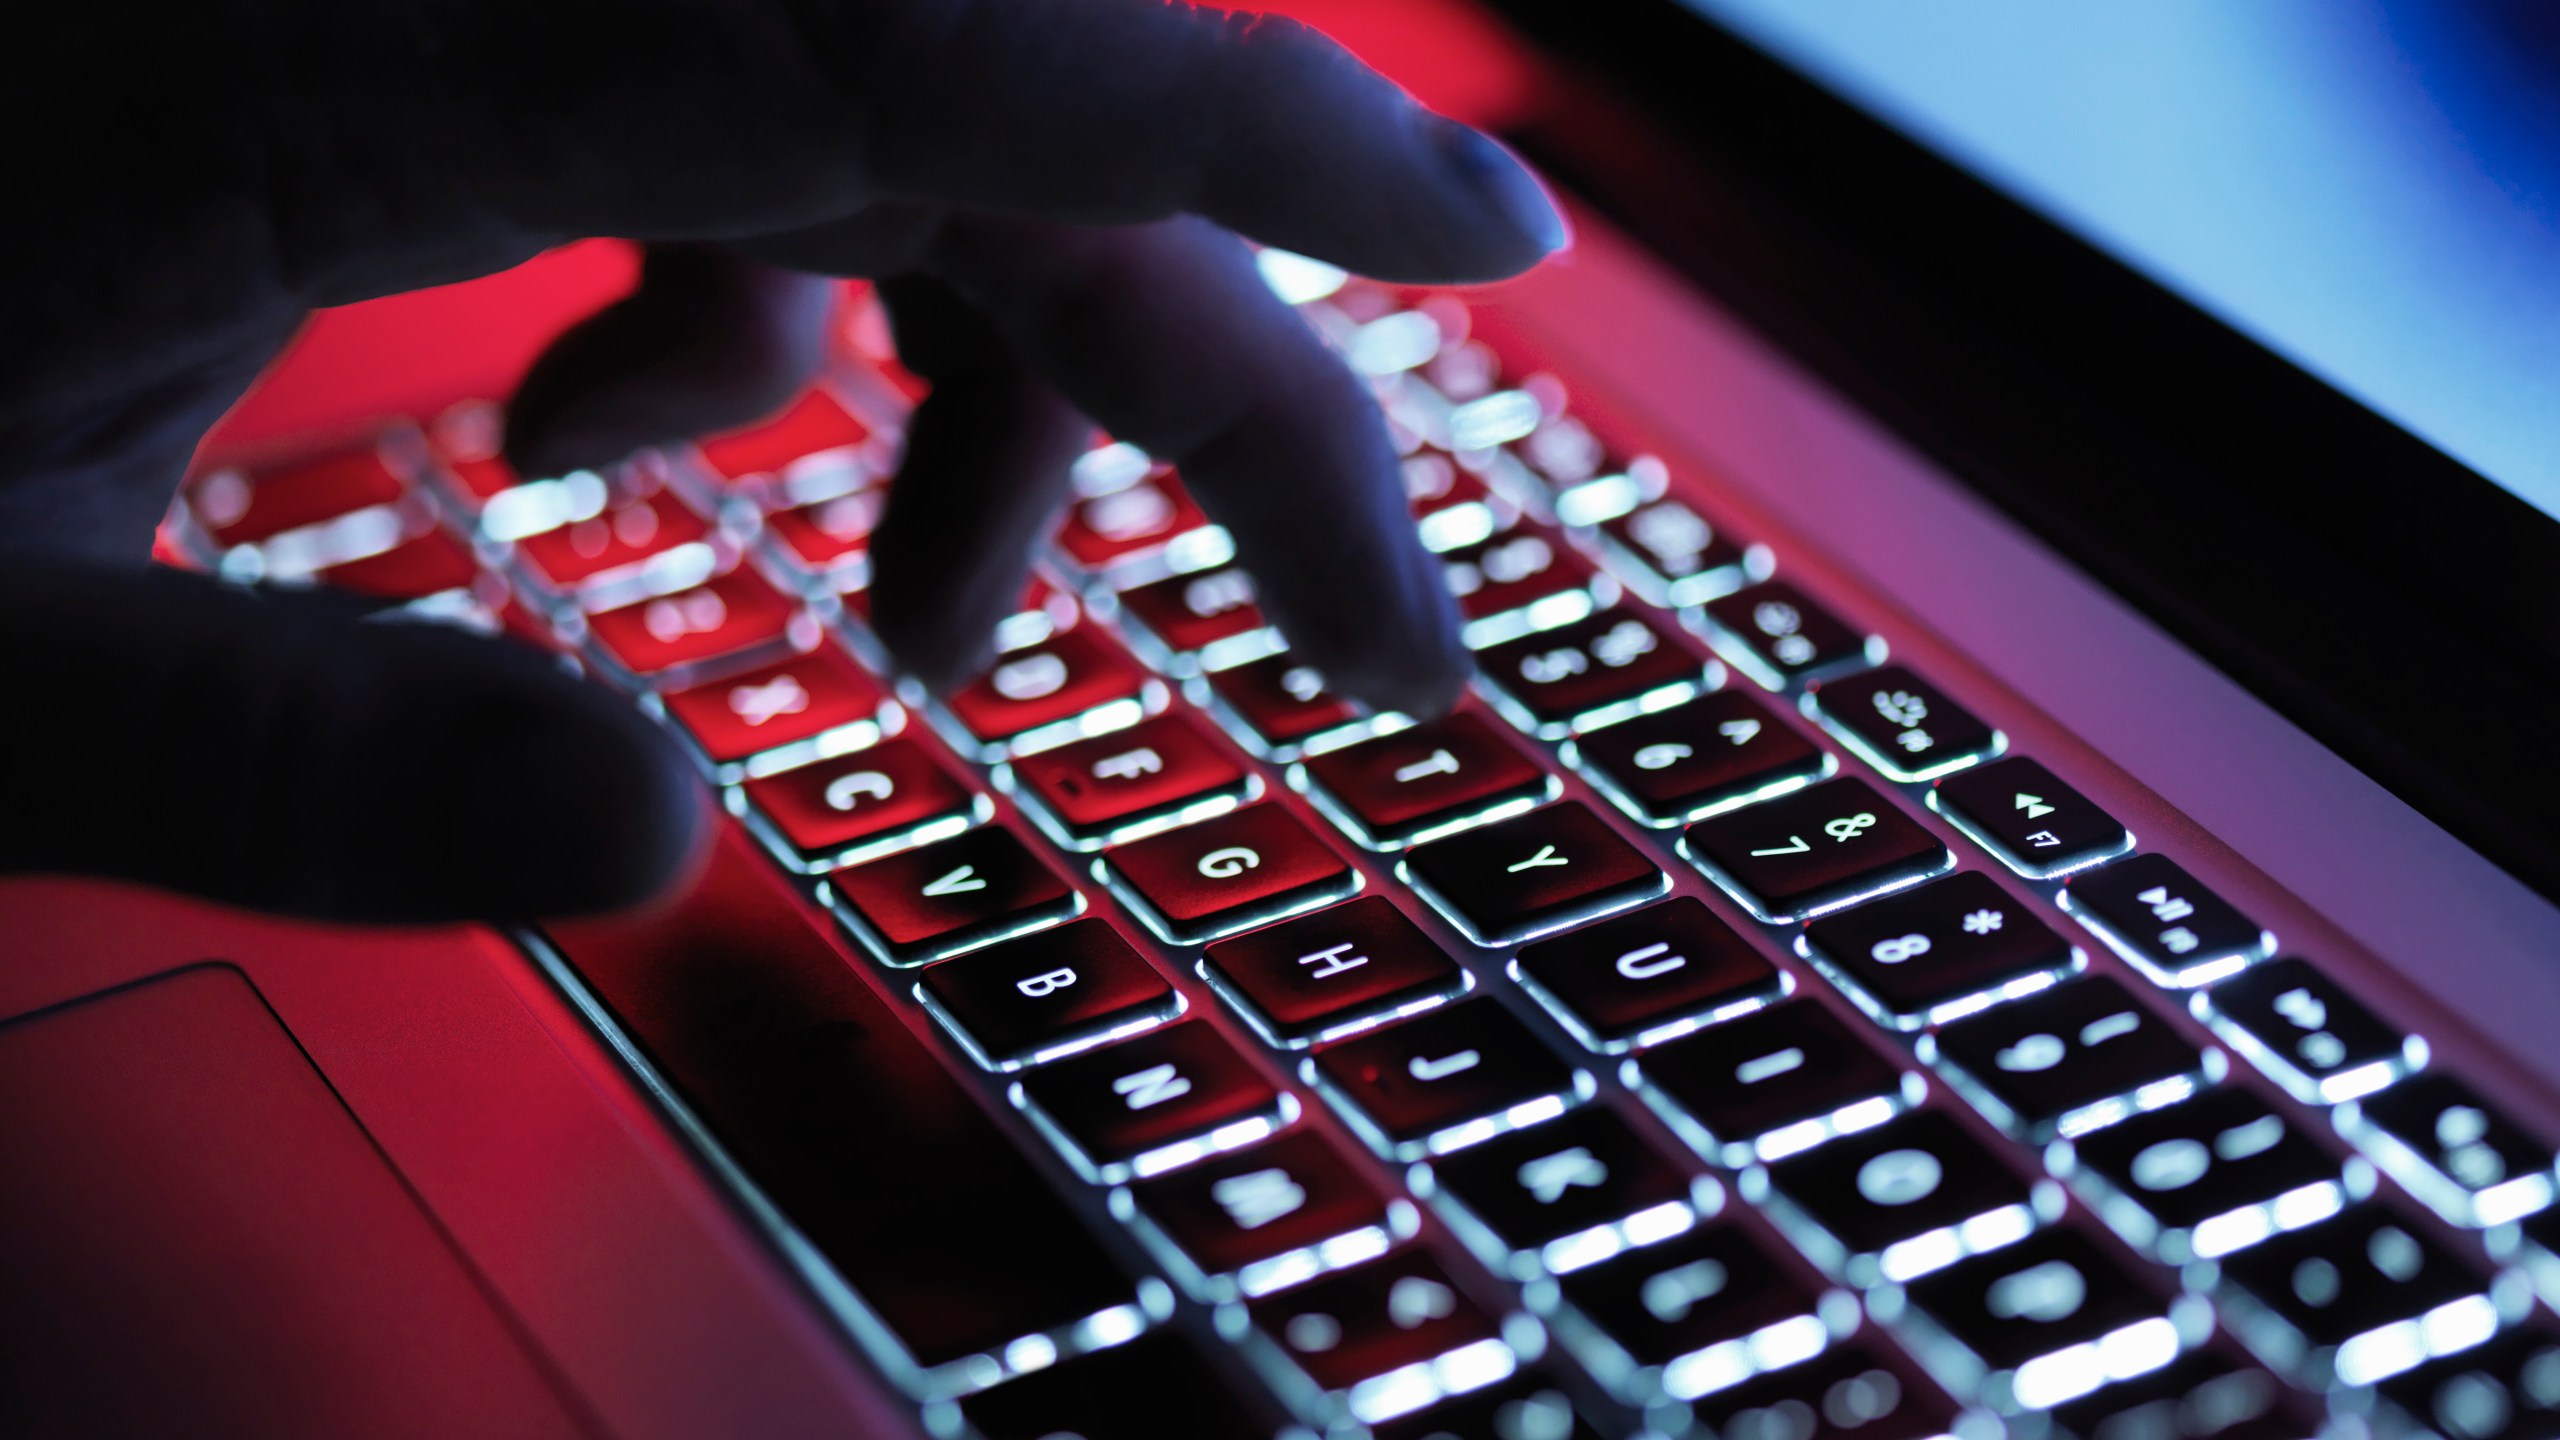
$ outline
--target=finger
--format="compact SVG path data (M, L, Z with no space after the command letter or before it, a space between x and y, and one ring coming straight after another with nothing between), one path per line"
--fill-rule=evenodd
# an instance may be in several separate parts
M1070 466L1091 433L1092 423L1023 367L987 322L937 280L905 279L883 284L902 361L934 386L910 421L907 444L874 544L871 626L906 668L936 690L948 689L983 669L997 622L1018 603L1030 571L1032 552L1065 496Z
M1110 230L977 218L946 226L934 257L943 275L993 321L1028 365L1110 432L1176 464L1204 509L1226 525L1276 624L1336 690L1388 708L1433 714L1453 703L1470 669L1452 600L1409 520L1395 454L1373 396L1298 316L1263 287L1246 247L1216 226L1192 218Z
M440 6L406 25L316 1L292 6L327 43L296 35L290 78L310 91L275 113L328 115L334 144L353 156L332 177L377 176L367 185L306 186L285 221L297 293L327 301L374 293L581 234L610 233L652 238L736 238L838 220L881 198L1082 222L1147 220L1195 211L1255 237L1392 279L1472 281L1517 272L1564 243L1564 226L1534 179L1494 142L1425 110L1321 35L1296 23L1145 0L832 0L752 0L665 13L577 0L532 9L491 3ZM360 77L421 71L419 82L385 88ZM409 226L395 251L385 228Z
M684 870L710 825L699 784L667 741L631 708L530 651L422 623L352 623L334 596L254 594L195 576L19 555L0 576L0 614L22 617L0 634L0 657L24 703L8 707L12 752L46 759L16 768L0 813L0 870L74 872L126 878L250 907L334 920L385 922L518 919L622 908L653 894Z
M641 447L732 428L774 411L804 388L822 360L825 328L836 287L822 278L767 266L718 245L667 244L648 247L635 291L563 333L535 360L509 408L507 444L510 460L527 475L548 475L610 463Z

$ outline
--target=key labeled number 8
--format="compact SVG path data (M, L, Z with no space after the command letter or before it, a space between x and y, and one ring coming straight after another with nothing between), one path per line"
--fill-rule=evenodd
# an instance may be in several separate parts
M1880 964L1895 965L1925 954L1931 950L1931 942L1925 935L1910 934L1877 942L1870 950L1871 958Z

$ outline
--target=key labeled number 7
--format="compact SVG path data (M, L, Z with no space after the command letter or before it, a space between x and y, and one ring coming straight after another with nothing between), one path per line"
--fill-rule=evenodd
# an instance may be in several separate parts
M1752 850L1750 854L1755 857L1764 857L1803 853L1809 850L1810 846L1799 836L1791 836L1788 846Z

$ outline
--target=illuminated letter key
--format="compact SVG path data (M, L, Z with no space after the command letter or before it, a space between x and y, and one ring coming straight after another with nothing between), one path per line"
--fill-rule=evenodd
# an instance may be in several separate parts
M1307 1079L1319 1086L1372 1145L1395 1159L1447 1152L1551 1117L1591 1094L1590 1077L1559 1060L1527 1027L1490 999L1473 999L1323 1048L1303 1065Z
M917 987L918 995L984 1066L1009 1070L1089 1046L1179 1013L1181 1002L1167 981L1103 919L1088 919L999 944L927 967Z
M1201 972L1269 1041L1294 1047L1462 991L1466 974L1387 898L1370 896L1215 943L1205 951Z
M1350 892L1360 882L1349 864L1284 805L1263 802L1188 827L1134 841L1110 851L1102 862L1110 879L1138 902L1141 916L1169 942L1194 943L1319 904Z
M1501 810L1520 808L1553 793L1556 781L1479 714L1464 712L1309 757L1299 769L1329 810L1371 848L1394 849L1412 840L1444 832Z
M1712 1019L1754 1008L1785 992L1786 982L1775 966L1694 897L1678 897L1535 943L1521 950L1512 971L1583 1042L1602 1050L1623 1050L1642 1037L1659 1041Z
M1033 1070L1013 1086L1014 1101L1032 1115L1089 1178L1108 1183L1164 1172L1207 1155L1247 1146L1271 1134L1298 1114L1296 1101L1273 1084L1209 1024L1194 1022L1164 1027L1129 1041L1090 1051Z
M1669 887L1662 870L1584 804L1565 802L1423 844L1409 852L1399 871L1479 944L1504 945L1659 894Z

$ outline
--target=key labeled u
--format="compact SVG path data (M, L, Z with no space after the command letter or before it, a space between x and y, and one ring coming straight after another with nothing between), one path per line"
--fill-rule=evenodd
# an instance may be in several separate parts
M1687 963L1685 957L1671 952L1668 944L1659 942L1622 954L1615 962L1615 969L1624 978L1641 981L1675 971Z

